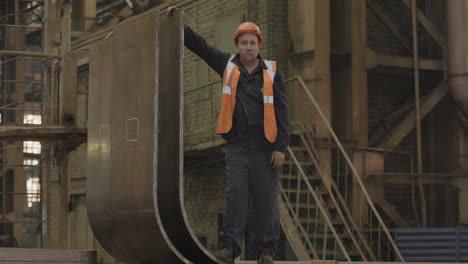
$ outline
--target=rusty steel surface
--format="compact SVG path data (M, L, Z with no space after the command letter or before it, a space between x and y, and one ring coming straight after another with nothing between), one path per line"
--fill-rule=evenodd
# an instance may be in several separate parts
M183 71L183 11L177 11L170 17L166 15L160 16L157 11L151 11L122 22L115 27L112 35L94 45L90 52L90 77L88 135L88 189L87 198L89 221L98 241L115 258L128 264L147 263L201 263L206 264L218 262L200 243L191 229L184 207L183 174Z

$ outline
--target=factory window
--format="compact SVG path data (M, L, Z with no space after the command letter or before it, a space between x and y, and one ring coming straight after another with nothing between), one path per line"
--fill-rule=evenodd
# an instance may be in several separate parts
M39 203L40 201L40 187L41 189L40 181L39 177L31 177L33 178L29 178L26 183L27 195L27 201L28 207L32 207L34 203Z
M25 153L36 154L40 154L41 152L41 143L38 141L24 141L23 144L23 152Z
M35 124L37 125L42 124L42 116L39 114L25 114L23 123L26 124Z
M24 163L24 165L37 166L39 163L39 159L35 159L29 158L28 159L24 159L23 165Z

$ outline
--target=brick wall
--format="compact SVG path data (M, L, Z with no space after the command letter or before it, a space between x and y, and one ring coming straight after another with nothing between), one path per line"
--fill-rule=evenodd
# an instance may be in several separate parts
M193 90L204 84L220 80L220 78L217 73L207 67L203 61L187 49L185 49L184 60L184 89L186 92L184 100L185 106L185 146L196 145L221 138L214 133L220 98L220 83L194 91ZM224 0L220 1L204 0L200 0L192 3L184 7L185 11L185 23L201 35L212 45L216 46L216 21L228 16L239 15L239 20L246 15L248 0L238 1L232 1ZM234 32L226 32L225 34L230 36ZM201 78L203 74L203 80L196 80Z
M198 237L204 237L206 240L206 245L209 250L213 252L218 249L218 215L222 213L223 209L225 185L225 180L224 163L218 162L210 165L194 169L186 169L184 174L185 182L185 207L191 226Z

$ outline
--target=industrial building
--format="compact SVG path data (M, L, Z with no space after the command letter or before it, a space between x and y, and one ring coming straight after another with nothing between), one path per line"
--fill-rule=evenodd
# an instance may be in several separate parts
M0 263L52 261L54 255L59 263L170 263L157 258L165 252L178 263L216 263L211 255L218 250L224 203L225 181L224 141L215 131L222 91L221 79L205 62L183 46L182 25L187 24L217 48L235 54L233 35L240 22L253 21L260 27L266 39L259 53L265 58L276 60L286 79L291 127L291 141L280 177L280 201L281 237L276 258L279 263L346 262L468 262L468 1L464 0L55 0L0 0L0 241ZM151 220L122 216L123 208L141 200L150 199ZM128 144L146 142L140 146L126 147L105 145L121 135ZM251 262L247 234L244 251L238 263ZM132 106L136 112L154 107L152 115L132 117ZM157 120L148 121L163 110L180 119L178 124L164 114ZM113 129L119 115L126 118L121 129ZM90 254L90 259L69 260L75 254ZM165 12L170 5L178 8L174 18ZM148 214L144 207L132 209L132 214ZM149 230L153 230L161 241L153 244ZM151 165L151 173L142 176L140 168ZM152 49L162 51L154 57L143 56ZM163 178L156 178L169 171L176 173ZM156 94L141 87L156 87ZM176 167L184 165L179 179ZM145 100L153 95L160 103Z

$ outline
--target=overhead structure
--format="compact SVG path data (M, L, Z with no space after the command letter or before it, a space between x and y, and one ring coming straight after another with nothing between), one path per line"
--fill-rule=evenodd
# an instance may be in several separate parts
M214 257L200 243L190 227L184 207L183 174L183 87L182 83L183 49L183 12L178 10L171 16L160 16L159 11L151 11L129 19L115 26L111 35L97 43L90 52L90 71L88 138L88 186L87 201L89 220L96 237L104 248L118 260L130 263L217 263Z
M450 91L464 114L468 117L468 90L467 86L468 82L468 54L467 50L468 38L468 20L466 16L468 9L468 2L461 0L454 0L450 1L447 1L448 45L448 82Z

